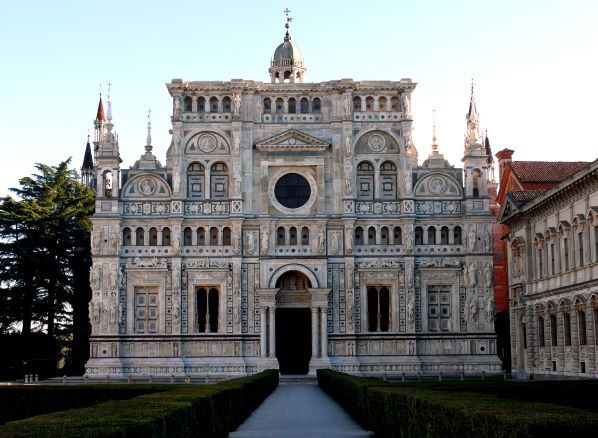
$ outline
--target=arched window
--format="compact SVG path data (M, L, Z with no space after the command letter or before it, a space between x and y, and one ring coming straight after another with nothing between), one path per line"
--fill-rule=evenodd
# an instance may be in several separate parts
M587 337L586 318L584 310L580 309L579 309L577 313L578 326L579 336L579 345L584 346L587 344Z
M571 344L571 324L570 315L567 311L562 314L563 316L563 323L564 345L566 346L570 346Z
M363 231L362 227L356 227L354 233L355 246L356 245L362 245L364 244L364 240Z
M229 96L225 96L222 101L223 108L223 112L227 113L231 112L231 100Z
M282 98L277 98L275 101L275 110L276 114L282 114L283 112L284 106L284 102Z
M397 191L397 173L395 164L389 161L385 161L380 167L380 197L383 199L396 199Z
M307 227L303 227L302 229L301 244L304 245L309 245L309 228Z
M312 100L312 112L315 113L320 113L321 111L321 100L317 97Z
M289 83L291 76L291 71L288 70L284 72L283 82L285 83Z
M544 318L540 316L538 318L538 334L539 346L541 347L545 347Z
M191 112L192 110L192 98L188 96L184 98L184 111L187 112Z
M132 238L131 233L131 229L127 227L123 229L123 236L122 238L123 246L130 246L132 242L131 241Z
M372 96L368 96L367 98L366 96L366 110L369 111L373 111L374 107L374 99Z
M300 103L300 112L303 114L307 114L309 111L309 102L307 98L301 98Z
M461 245L462 243L462 230L460 226L455 226L453 229L453 236L454 244L457 245Z
M149 245L152 246L157 246L158 242L158 235L157 228L153 227L152 226L149 230Z
M472 173L472 177L473 189L472 193L473 197L479 197L480 195L481 181L481 171L478 169L474 169Z
M231 229L228 227L224 227L222 233L222 242L223 246L230 246L231 244Z
M210 230L210 246L217 246L218 244L218 237L219 231L218 233L218 228L214 227L211 227Z
M138 227L136 230L136 245L139 246L143 246L145 245L144 241L145 233L143 228L142 227Z
M429 245L433 245L436 244L436 231L435 227L432 226L427 229L428 243Z
M285 231L284 227L278 227L277 230L277 245L285 245Z
M184 246L191 246L192 244L192 230L190 227L186 227L184 230L184 235L183 233L184 239L183 238L184 243Z
M206 101L204 97L199 97L197 100L197 106L198 112L205 112L206 108L205 109L206 103Z
M401 245L402 243L402 231L400 227L399 226L395 226L393 230L393 244L396 245Z
M218 104L219 102L217 97L211 97L210 100L210 111L211 113L215 113L218 112Z
M204 166L200 163L194 162L189 165L187 172L188 193L188 197L193 198L204 198L205 192L204 193L205 181L205 171Z
M169 227L164 227L162 230L162 245L165 246L170 246L171 244L171 231Z
M385 226L381 228L381 236L380 243L383 245L388 245L389 243L389 232L388 227Z
M374 167L368 162L360 162L357 167L357 193L359 199L374 199Z
M226 164L220 162L218 163L214 163L211 168L211 173L210 177L211 181L211 198L228 198L228 187L229 183L228 172L228 168Z
M111 198L112 196L113 180L112 171L110 170L105 170L102 175L104 192L104 196L107 198Z
M551 346L555 347L558 345L557 328L556 314L551 314L550 317L550 322L551 342Z
M397 112L400 111L400 101L398 96L393 96L391 99L391 108L393 112Z
M375 245L376 243L376 231L375 227L372 226L368 228L368 245Z
M353 108L354 112L360 112L361 110L361 106L362 102L361 97L357 96L356 95L353 99Z
M205 230L203 227L198 227L197 232L197 245L200 246L204 246L206 245L206 241Z
M288 101L288 113L291 114L295 114L296 112L296 99L294 98L289 98Z
M379 106L378 104L379 110L380 111L386 111L387 102L387 98L384 96L380 96L378 100Z
M197 299L197 317L198 331L201 333L218 333L219 304L219 296L218 289L214 288L200 287L196 289Z
M441 239L440 244L443 245L448 245L449 241L449 231L448 227L444 226L441 229Z
M289 245L297 245L297 229L294 227L290 227L289 232Z
M423 229L419 226L417 227L416 227L414 231L414 235L415 245L422 245L423 243Z
M367 313L368 331L373 332L387 332L390 328L390 294L388 288L384 287L369 287L367 290Z
M264 98L263 103L263 110L264 114L268 114L271 113L271 99L269 98Z

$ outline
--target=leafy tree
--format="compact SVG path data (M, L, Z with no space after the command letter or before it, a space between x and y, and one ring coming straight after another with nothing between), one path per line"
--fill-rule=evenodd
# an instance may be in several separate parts
M0 199L0 281L4 287L0 290L0 332L17 331L19 326L23 335L42 329L49 335L66 339L75 346L76 354L85 356L89 327L87 304L92 297L89 283L90 253L89 234L91 227L90 217L94 210L94 191L80 183L76 172L68 168L70 159L55 166L36 164L37 174L19 179L20 187L11 189L17 199L10 196Z

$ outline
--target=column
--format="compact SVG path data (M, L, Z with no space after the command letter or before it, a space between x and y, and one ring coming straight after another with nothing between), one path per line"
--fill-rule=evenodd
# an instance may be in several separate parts
M311 324L312 332L312 359L317 358L318 356L318 307L311 307L312 315L312 320Z
M157 231L157 246L162 246L163 244L163 227L159 227L161 228Z
M260 356L264 359L267 355L266 343L267 341L267 335L266 307L261 305L260 312L260 319L261 323L260 330Z
M328 340L327 335L327 308L322 306L321 311L321 358L327 358L327 344Z
M269 326L270 330L269 339L269 358L276 358L275 345L275 310L274 306L269 306Z

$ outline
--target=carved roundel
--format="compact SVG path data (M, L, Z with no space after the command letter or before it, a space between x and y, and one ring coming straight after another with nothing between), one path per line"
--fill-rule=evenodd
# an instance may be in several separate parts
M428 187L431 193L438 194L444 193L446 191L447 185L445 179L444 179L440 177L434 177L430 179L428 183Z
M214 135L210 134L202 134L198 141L198 146L200 150L206 153L209 153L214 151L218 145L218 140Z
M149 196L153 194L156 190L157 186L155 181L151 178L144 178L139 181L138 186L138 192L145 196Z
M386 139L382 135L375 133L371 135L370 135L367 141L369 148L375 152L379 152L383 150L385 148L386 144Z

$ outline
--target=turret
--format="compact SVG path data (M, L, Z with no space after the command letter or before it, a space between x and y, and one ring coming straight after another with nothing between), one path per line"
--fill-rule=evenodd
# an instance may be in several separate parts
M289 32L290 24L292 20L289 16L290 11L288 8L284 10L286 17L285 29L286 30L283 42L276 49L269 68L271 83L284 82L299 83L303 83L305 74L307 70L304 66L300 48L295 44L291 42L291 37Z
M92 153L91 148L89 134L88 137L84 155L84 158L81 169L81 183L95 190L95 172Z
M96 117L94 124L94 147L96 163L95 169L96 173L96 190L98 198L111 198L118 199L119 166L121 161L119 154L118 137L113 131L111 100L109 91L107 102L107 111L105 113L101 94Z

